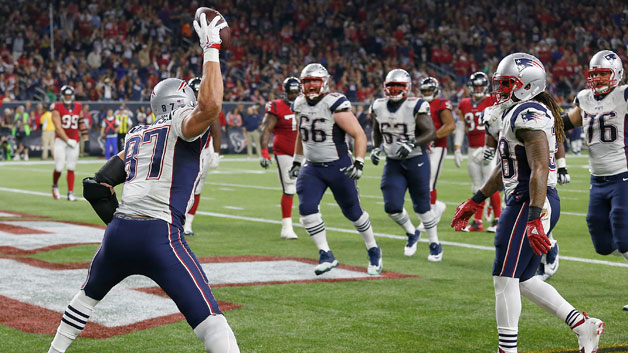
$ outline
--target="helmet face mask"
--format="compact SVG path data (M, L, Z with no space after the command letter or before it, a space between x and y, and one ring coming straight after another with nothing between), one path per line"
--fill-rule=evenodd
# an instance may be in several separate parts
M198 96L199 90L200 92L201 78L197 77L192 77L194 78L189 79L187 83L188 84L190 88L192 88L195 94L195 96Z
M423 98L427 101L430 102L440 94L440 87L439 83L437 79L433 77L428 77L421 82L419 89Z
M67 85L65 85L60 89L60 93L63 103L68 105L73 103L71 102L73 102L75 98L74 94L74 90L71 86Z
M543 64L535 57L529 54L523 53L515 53L507 56L501 60L492 78L493 90L491 93L495 99L496 104L510 103L529 100L545 90L546 86L546 73Z
M285 79L282 85L285 98L287 100L290 102L294 102L294 101L301 93L301 82L295 77L292 76Z
M306 66L301 72L300 77L303 89L303 93L307 99L311 101L321 99L329 90L328 85L329 75L325 67L320 64L314 63Z
M496 104L501 104L511 100L512 98L513 92L521 88L523 84L520 79L514 76L494 76L492 81L493 87L493 92L491 93L495 100Z
M490 83L486 74L482 72L476 72L470 76L470 78L467 84L472 97L479 100L489 95L489 89Z
M623 66L620 58L613 52L609 50L602 50L594 55L591 59L589 64L589 68L586 73L587 85L594 93L600 95L610 93L614 88L620 84L623 78Z
M411 89L411 78L407 71L400 69L394 69L387 74L384 84L384 93L391 101L396 102L401 100L407 97Z

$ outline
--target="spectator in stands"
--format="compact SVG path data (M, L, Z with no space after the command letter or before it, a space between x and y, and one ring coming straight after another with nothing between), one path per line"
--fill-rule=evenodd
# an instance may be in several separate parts
M231 112L227 113L226 118L227 125L228 129L234 129L232 130L240 129L242 126L243 121L242 120L241 111L243 110L243 106L241 105L237 105Z
M52 119L52 115L49 110L45 110L41 115L39 122L41 126L42 136L42 160L46 160L48 157L48 153L49 151L54 160L55 127ZM38 111L43 110L43 104L39 103L37 106Z
M260 142L260 133L259 128L261 123L262 117L259 111L259 106L256 104L252 105L247 108L247 113L244 119L243 126L243 135L246 137L247 145L246 144L248 159L253 157L252 149L254 144L258 157L261 157Z
M20 105L16 109L13 122L12 130L12 134L15 138L17 149L13 158L15 160L19 160L22 158L27 161L29 158L29 147L25 144L24 139L31 134L30 133L29 114L25 110L25 106Z
M124 144L126 133L132 128L133 124L133 119L132 121L133 114L126 106L123 102L118 109L113 113L117 121L119 128L117 132L118 134L118 151L124 150Z
M9 108L5 108L4 110L4 114L0 120L0 135L5 135L3 136L9 135L11 134L11 130L13 126L13 111Z

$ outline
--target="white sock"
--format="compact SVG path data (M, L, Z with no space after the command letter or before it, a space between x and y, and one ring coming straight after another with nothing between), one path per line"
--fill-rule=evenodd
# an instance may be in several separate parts
M215 353L239 353L240 351L235 337L226 319L223 315L210 315L193 329L197 336L204 344L206 352Z
M290 218L282 218L282 229L288 230L292 230L293 228L292 222L292 218L288 217Z
M405 208L400 213L396 213L388 214L391 219L392 219L398 224L402 227L407 234L413 234L415 233L415 229Z
M499 347L506 352L517 352L518 321L520 316L521 308L521 301L519 289L519 280L515 278L495 276L493 277L496 301L495 305L497 326L499 337Z
M430 210L424 213L420 214L419 213L419 217L424 226L429 239L429 243L439 243L437 232L437 222L435 214L433 210Z
M358 220L354 222L352 222L362 237L365 243L367 249L378 246L375 240L373 231L370 220L369 215L365 210Z
M186 214L184 228L184 232L190 231L191 233L192 229L192 225L193 221L195 215L191 214L187 213L189 214Z
M519 283L521 294L549 313L555 315L564 322L571 311L575 310L558 292L553 286L543 281L536 276Z
M323 222L321 212L301 217L300 220L308 234L313 240L319 250L328 251L330 250L329 246L327 242L326 235L325 223Z
M50 348L49 353L65 352L76 337L81 333L93 311L94 307L99 301L86 296L84 291L80 290L71 301L65 311Z

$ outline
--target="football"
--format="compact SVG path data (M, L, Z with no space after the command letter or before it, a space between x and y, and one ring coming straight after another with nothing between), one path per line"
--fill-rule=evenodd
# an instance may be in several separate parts
M196 11L195 16L195 20L200 22L200 15L205 12L206 18L207 23L210 23L215 16L220 16L221 18L218 23L222 23L226 21L222 15L216 10L211 8L205 7L199 7ZM231 42L231 30L228 25L220 30L220 37L222 41L221 45L221 49L229 49Z

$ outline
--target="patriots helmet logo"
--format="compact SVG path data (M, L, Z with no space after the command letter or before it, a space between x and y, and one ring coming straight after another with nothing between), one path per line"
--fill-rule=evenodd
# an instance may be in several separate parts
M610 53L606 55L605 54L604 58L611 62L613 62L616 58L617 60L617 55L614 53Z
M518 58L514 60L516 65L519 72L523 71L525 68L537 66L538 67L542 67L540 64L533 60L529 58Z

